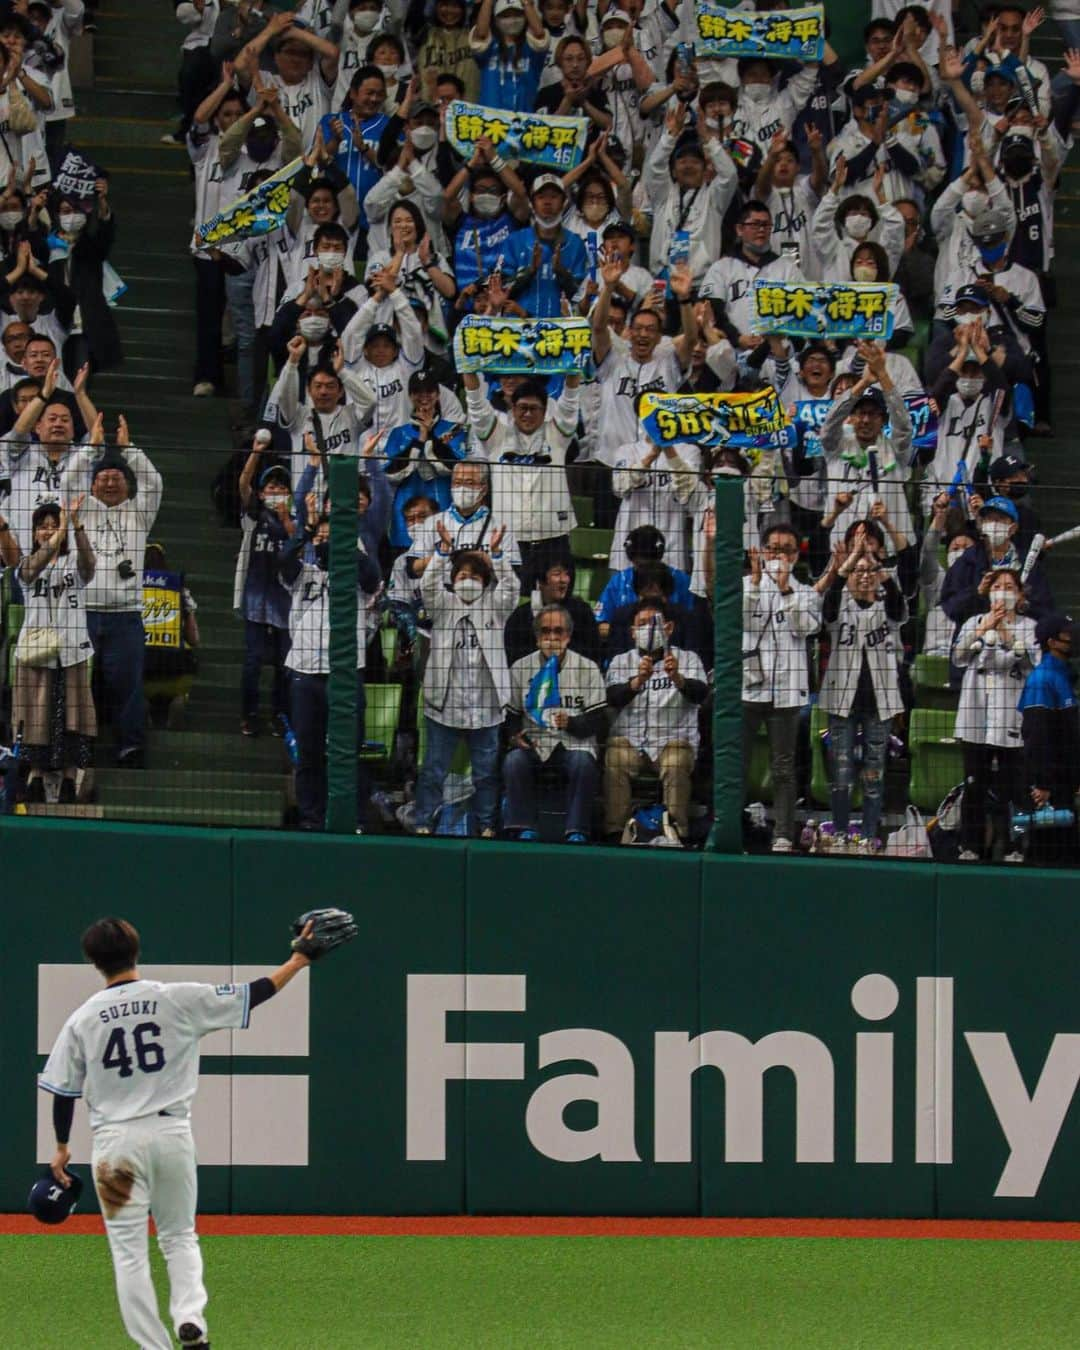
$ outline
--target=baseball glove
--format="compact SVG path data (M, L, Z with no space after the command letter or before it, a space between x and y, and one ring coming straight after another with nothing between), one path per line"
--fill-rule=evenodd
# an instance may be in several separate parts
M338 908L325 908L306 912L297 918L292 925L293 938L291 944L292 950L301 954L313 961L356 937L358 929L351 914ZM300 936L310 922L313 926L312 932L306 937Z

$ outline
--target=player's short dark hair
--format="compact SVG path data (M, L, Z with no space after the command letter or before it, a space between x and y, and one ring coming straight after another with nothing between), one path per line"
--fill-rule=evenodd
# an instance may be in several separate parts
M758 199L751 199L744 204L738 213L736 224L743 224L751 215L764 214L768 216L771 224L772 216L770 208L766 203Z
M777 535L783 535L792 538L798 547L799 541L799 533L793 524L783 522L779 522L769 526L761 532L762 546L768 546L769 542Z
M335 222L327 222L318 226L312 238L312 247L316 251L321 243L337 243L347 250L349 239L349 235L341 225ZM320 180L320 185L327 187L333 192L333 185L327 180Z
M643 611L654 611L659 614L664 622L673 622L673 616L669 605L666 600L653 598L643 598L638 600L634 606L631 618L631 625Z
M81 947L85 957L106 977L111 977L133 968L137 963L140 947L139 934L131 923L120 918L108 917L95 922L82 934Z
M438 73L435 83L436 85L449 83L453 85L460 95L464 96L466 90L465 85L461 78L453 72L444 71ZM467 7L463 4L463 8L467 11Z
M514 391L510 400L513 405L523 398L534 398L546 407L548 400L548 394L546 386L541 380L530 377L522 382Z
M633 569L633 581L635 590L642 599L647 588L655 588L659 590L663 599L668 600L674 593L674 576L670 568L660 560L648 560L635 565Z
M896 26L893 21L883 16L872 19L864 28L863 33L864 45L875 32L882 31L894 35L896 31Z

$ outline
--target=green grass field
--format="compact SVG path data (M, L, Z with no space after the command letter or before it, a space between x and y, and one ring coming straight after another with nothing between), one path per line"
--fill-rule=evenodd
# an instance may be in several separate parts
M279 1347L331 1350L348 1347L615 1347L918 1347L1068 1347L1080 1344L1080 1292L1076 1243L1029 1241L705 1238L261 1237L224 1236L203 1238L210 1302L208 1313L215 1350ZM118 1317L105 1238L46 1234L0 1238L0 1332L4 1344L26 1350L72 1347L109 1350L129 1345ZM162 1267L155 1251L155 1273L162 1288Z

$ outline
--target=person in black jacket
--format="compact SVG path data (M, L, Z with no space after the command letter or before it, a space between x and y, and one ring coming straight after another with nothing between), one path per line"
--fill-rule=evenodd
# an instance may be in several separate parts
M533 624L535 616L546 605L559 604L569 612L574 628L568 645L590 661L599 662L601 645L597 625L591 606L573 594L575 571L573 562L569 554L557 549L545 549L530 557L523 583L531 588L530 604L518 606L506 624L504 638L508 664L511 665L536 650L537 642Z
M1077 784L1080 779L1080 715L1074 690L1075 677L1069 666L1073 637L1073 622L1067 614L1055 612L1044 615L1036 627L1036 639L1043 652L1042 660L1028 676L1018 704L1022 719L1026 782L1030 788L1030 810L1053 808L1075 812ZM1075 860L1078 839L1075 815L1072 823L1062 826L1038 826L1030 832L1029 861L1061 864Z
M103 269L114 244L116 225L108 199L108 181L103 177L95 181L96 202L89 204L81 198L64 197L59 200L54 218L58 221L60 238L67 247L67 253L57 257L48 267L50 292L60 296L67 287L73 293L80 313L82 330L81 339L72 337L64 347L65 369L76 371L88 360L93 371L111 370L121 364L123 356L118 327L103 291Z

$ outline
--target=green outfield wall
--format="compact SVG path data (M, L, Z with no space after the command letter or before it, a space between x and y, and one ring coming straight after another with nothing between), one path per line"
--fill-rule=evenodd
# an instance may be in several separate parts
M847 860L789 861L628 850L568 850L435 840L418 843L11 820L0 822L0 867L9 919L0 996L0 1053L7 1099L0 1129L0 1210L21 1209L37 1158L47 1156L50 1099L34 1091L35 1074L67 1013L96 986L77 949L81 928L106 912L127 915L142 931L147 976L220 981L251 978L285 956L290 918L308 906L334 902L354 909L362 936L253 1015L251 1029L207 1038L195 1121L204 1211L364 1213L523 1213L1080 1218L1080 1024L1076 972L1080 919L1074 875ZM78 1107L74 1154L86 1153L85 1109Z

